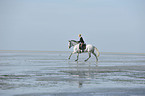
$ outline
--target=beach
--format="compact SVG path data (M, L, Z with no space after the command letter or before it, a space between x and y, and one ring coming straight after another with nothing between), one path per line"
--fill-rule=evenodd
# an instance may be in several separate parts
M80 54L78 62L75 61L77 54L72 55L72 57L69 61L68 58L71 52L59 51L0 51L0 96L145 96L145 54L141 53L113 53L101 52L97 63L93 55L87 62L83 61L89 56L85 53Z

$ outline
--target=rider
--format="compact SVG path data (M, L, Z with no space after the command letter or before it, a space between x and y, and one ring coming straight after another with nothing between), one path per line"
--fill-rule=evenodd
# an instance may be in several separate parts
M78 42L79 42L81 46L80 46L83 53L84 49L83 47L84 41L81 35L81 34L78 35L80 39Z

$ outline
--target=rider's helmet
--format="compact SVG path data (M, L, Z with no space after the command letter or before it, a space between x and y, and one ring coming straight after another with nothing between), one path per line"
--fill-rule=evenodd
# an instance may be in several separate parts
M81 37L82 34L77 35L80 37Z

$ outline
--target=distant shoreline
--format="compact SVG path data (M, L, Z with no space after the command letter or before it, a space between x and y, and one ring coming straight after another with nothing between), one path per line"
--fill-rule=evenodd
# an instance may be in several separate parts
M48 51L34 50L0 50L0 52L62 52L69 53L73 51ZM145 55L145 53L136 53L122 52L99 52L102 54L122 54L135 55Z

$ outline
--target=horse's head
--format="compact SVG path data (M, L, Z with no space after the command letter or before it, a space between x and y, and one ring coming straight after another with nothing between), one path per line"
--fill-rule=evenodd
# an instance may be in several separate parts
M68 46L69 50L72 46L71 41L69 41Z

